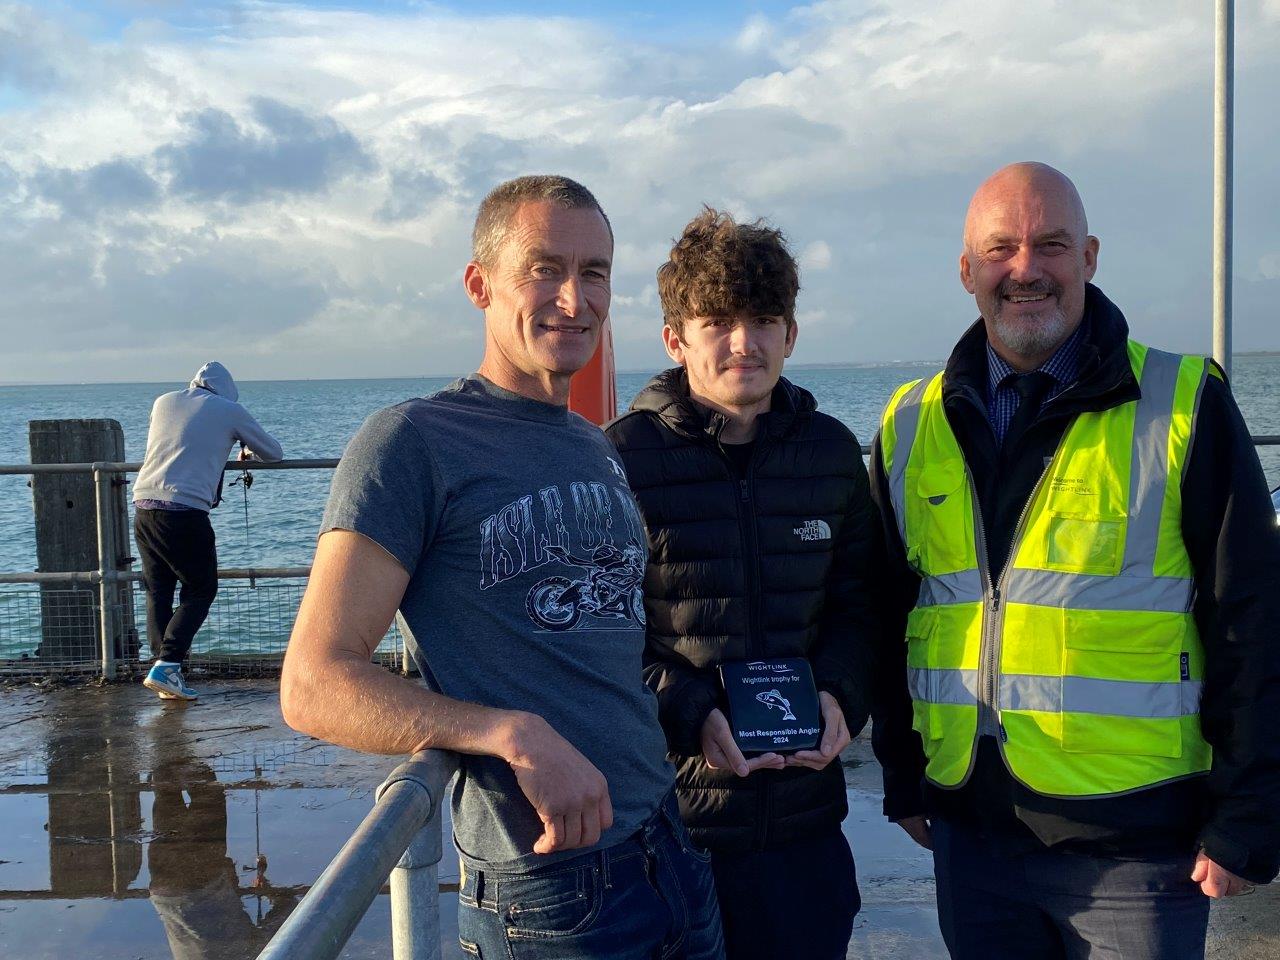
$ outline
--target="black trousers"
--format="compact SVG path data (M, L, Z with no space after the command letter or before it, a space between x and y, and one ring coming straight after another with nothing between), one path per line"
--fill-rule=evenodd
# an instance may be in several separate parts
M135 538L141 561L147 600L147 634L152 653L157 659L180 663L186 658L197 632L206 619L218 587L215 535L207 513L201 510L177 511L137 509L135 519ZM177 610L173 605L175 590L181 584Z
M727 960L844 960L855 917L861 905L852 853L838 826L820 836L771 849L738 853L712 853L712 863L724 930Z
M938 818L932 824L940 928L953 960L1084 960L1104 958L1131 960L1200 960L1204 955L1210 901L1190 879L1196 855L1192 849L1181 855L1141 860L1127 860L1063 852L1052 848L1011 856L998 853L971 828Z

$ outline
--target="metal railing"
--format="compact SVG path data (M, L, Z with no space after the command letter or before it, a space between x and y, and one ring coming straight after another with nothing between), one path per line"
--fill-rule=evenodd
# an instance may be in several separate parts
M303 957L321 959L336 958L388 878L391 882L393 954L396 960L440 960L438 866L443 849L440 809L445 787L457 767L458 757L443 751L425 751L395 769L378 790L375 805L258 958L267 960ZM109 594L114 583L141 580L139 573L114 570L117 551L107 511L112 476L139 470L138 463L0 465L0 475L91 472L95 480L99 570L61 573L0 573L0 583L55 583L97 585L102 633L102 673L114 676L114 607ZM220 569L220 579L242 579L309 576L309 567ZM226 469L332 469L337 459L280 461L275 463L229 462ZM1280 434L1253 437L1255 446L1280 446Z
M96 587L96 624L100 642L98 671L105 679L116 676L116 639L122 635L121 605L114 596L120 584L142 581L141 572L116 569L120 558L127 554L116 542L116 529L111 520L111 490L118 476L139 471L143 464L136 462L92 462L0 465L0 475L91 474L94 479L98 569L89 571L47 572L0 572L0 584L23 584L83 586ZM311 567L256 567L222 569L218 571L219 580L248 580L252 585L257 579L307 578ZM224 468L233 471L332 469L340 462L334 459L297 459L272 462L250 461L229 461Z
M459 762L456 754L433 750L419 753L396 768L378 789L376 804L260 954L258 960L330 960L337 957L390 874L393 957L397 960L441 960L438 865L444 851L440 811L445 789Z
M98 570L55 572L0 572L0 585L21 584L40 585L43 589L56 584L96 588L96 605L81 612L94 617L99 646L95 671L107 679L117 674L116 641L122 634L122 606L115 595L121 583L141 582L142 574L136 571L116 569L120 557L124 555L115 541L116 529L110 518L111 489L118 476L139 471L143 464L136 462L95 462L89 463L15 464L0 466L0 476L19 475L91 473L94 479ZM222 569L217 573L220 580L248 581L251 586L261 579L306 579L310 572L310 567L247 567ZM229 461L226 470L236 471L333 469L339 462L338 458L284 460L275 462ZM1261 447L1280 446L1280 435L1260 435L1252 438L1255 445ZM37 660L11 668L26 672L38 671L41 665ZM402 649L398 652L400 670L409 673L408 653ZM870 447L863 446L864 457L870 454Z

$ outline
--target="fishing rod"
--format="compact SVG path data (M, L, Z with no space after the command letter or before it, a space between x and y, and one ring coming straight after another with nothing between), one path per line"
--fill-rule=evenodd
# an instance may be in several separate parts
M251 546L249 515L249 491L254 481L254 475L249 469L245 468L237 479L231 482L230 486L241 485L243 494L243 512L246 555L246 563L250 554ZM246 449L243 440L240 444L240 461L246 461L250 458L246 455ZM250 588L256 588L256 578L250 577Z

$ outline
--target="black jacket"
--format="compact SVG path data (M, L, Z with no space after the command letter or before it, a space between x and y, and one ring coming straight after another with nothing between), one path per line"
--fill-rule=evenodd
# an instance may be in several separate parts
M739 479L718 439L726 420L692 402L682 367L659 374L637 397L630 411L606 428L620 454L647 525L651 555L645 581L647 625L645 677L658 696L659 714L678 773L677 785L682 812L698 843L717 850L759 849L808 837L840 824L848 809L839 761L820 772L798 768L758 771L746 778L708 768L701 758L700 728L723 694L715 667L724 660L792 656L808 656L818 687L836 697L852 734L861 729L869 713L870 654L877 634L868 582L880 534L858 441L838 420L817 412L813 396L782 378L774 390L769 413L762 415L749 468Z
M889 579L873 743L885 774L885 812L892 820L921 813L969 822L994 844L1014 850L1052 844L1116 857L1185 853L1200 844L1218 864L1254 882L1271 881L1280 865L1280 740L1273 728L1280 709L1280 536L1257 454L1227 384L1211 376L1202 395L1194 443L1183 472L1183 536L1196 576L1195 616L1207 657L1200 724L1215 753L1210 774L1113 798L1067 800L1042 797L1014 782L990 738L984 738L968 783L958 790L921 789L924 760L918 735L911 728L911 706L905 682L904 619L918 592L919 579L907 568L900 538L893 521L878 437L873 454L874 494L883 511ZM985 329L981 319L964 335L947 364L943 390L944 408L973 475L983 517L993 578L1006 562L1018 516L1074 414L1110 408L1140 396L1125 350L1129 327L1120 311L1092 284L1087 288L1084 349L1077 383L1045 404L1035 422L1000 455L986 415L987 366Z

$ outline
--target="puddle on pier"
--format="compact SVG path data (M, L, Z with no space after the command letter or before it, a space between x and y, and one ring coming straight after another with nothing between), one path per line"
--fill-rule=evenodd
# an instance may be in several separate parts
M367 758L311 741L282 727L274 684L213 683L198 704L167 708L140 687L82 688L46 696L7 695L0 707L0 726L7 729L0 751L0 957L100 960L237 960L255 957L371 808L373 788L397 762L394 758ZM341 955L348 958L387 957L390 937L389 897L378 896ZM442 895L442 938L456 945L456 893ZM456 881L456 865L442 863L442 882Z
M25 793L0 795L0 823L5 824L0 867L0 955L33 958L254 958L371 807L371 797L342 788L265 789L221 782L207 764L188 762L175 767L158 767L142 778L99 793ZM377 898L349 942L343 957L386 957L391 912L385 893ZM456 945L456 895L442 895L442 938ZM456 882L456 873L446 860L441 880Z
M397 762L318 744L282 727L275 684L231 682L207 685L198 704L168 709L140 687L81 688L44 695L9 694L0 701L0 869L0 956L85 960L238 960L255 957L371 807L373 788ZM919 960L945 956L935 925L930 857L880 815L879 774L866 745L859 742L843 757L851 811L843 826L854 850L864 905L855 927L851 956ZM387 895L378 896L342 953L347 958L386 958L390 951L390 906ZM442 955L447 960L465 960L456 940L456 892L440 895ZM457 863L447 846L440 881L457 883Z

